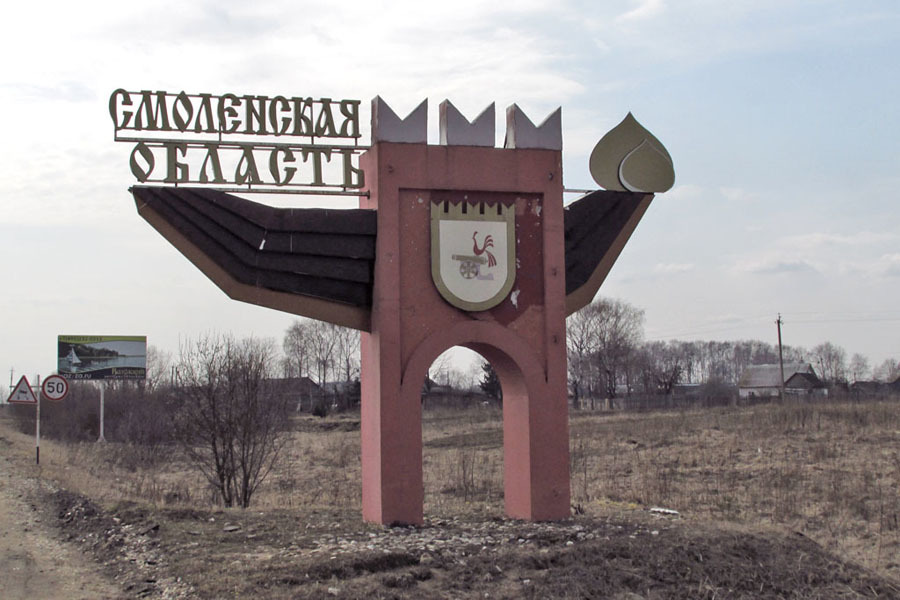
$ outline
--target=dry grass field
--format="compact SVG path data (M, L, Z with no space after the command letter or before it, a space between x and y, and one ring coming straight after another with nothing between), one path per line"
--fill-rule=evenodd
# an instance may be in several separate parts
M82 501L124 522L166 524L157 544L168 544L166 553L179 559L170 580L189 581L200 597L218 597L227 589L240 596L250 584L270 590L258 597L483 597L542 597L540 590L556 589L556 597L599 597L597 573L627 560L625 571L608 571L604 585L612 585L625 573L633 573L603 593L630 590L640 597L900 598L900 402L826 402L632 414L574 413L570 421L573 521L551 526L516 524L503 519L501 412L493 407L427 410L423 424L426 528L404 533L363 524L360 519L359 416L298 417L278 466L260 488L249 511L216 508L210 488L173 448L151 451L119 444L60 444L43 440L39 477L54 483L61 512L74 513ZM796 581L756 581L726 590L713 573L739 578L754 569L771 574L790 562ZM470 564L467 557L490 548L494 542L506 553L492 558L499 572ZM6 452L28 449L29 437L12 431L7 422L2 429ZM555 586L554 572L590 578L582 587L541 588L537 583ZM219 526L231 522L252 533L233 548ZM247 582L240 565L271 571L273 584ZM667 575L639 574L651 566L662 573L685 571L685 585L663 588ZM238 557L207 578L210 553ZM377 567L361 558L343 559L348 548L378 553ZM323 552L323 563L306 564L305 580L290 565ZM734 562L695 578L717 554ZM467 549L449 558L440 545L454 538ZM399 534L425 554L394 545ZM659 506L679 513L662 518L648 509ZM827 579L828 573L840 573L840 585ZM699 559L680 556L693 547ZM313 587L302 586L317 569ZM340 584L347 577L358 582L350 587ZM208 535L216 544L201 543ZM522 554L532 544L534 554Z
M839 403L772 405L671 414L621 415L606 418L578 417L572 420L573 498L588 510L608 502L674 508L687 518L750 524L776 525L804 534L831 551L885 575L900 579L900 402L886 403Z

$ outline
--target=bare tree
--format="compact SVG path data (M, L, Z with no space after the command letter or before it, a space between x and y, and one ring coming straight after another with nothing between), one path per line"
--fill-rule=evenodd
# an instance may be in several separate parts
M286 402L283 396L269 393L267 382L270 377L275 352L273 341L253 339L236 340L229 335L210 334L182 345L178 364L179 382L172 411L175 431L187 454L219 494L225 506L248 507L253 494L271 470L285 438Z
M874 369L873 377L879 381L890 383L896 381L900 375L900 362L895 358L889 358L882 362L879 366Z
M842 382L846 380L846 353L844 349L829 342L825 342L813 348L812 353L814 357L815 363L823 380L830 383Z
M642 351L645 357L644 367L647 381L656 391L665 395L670 395L676 384L680 383L686 371L686 365L690 359L684 351L682 343L675 341L666 342L660 341L656 341L643 344ZM651 391L648 386L647 391Z
M643 336L643 326L644 312L621 300L600 297L570 317L567 322L567 347L570 363L570 373L579 396L585 392L593 399L593 390L600 389L607 398L616 398L618 383L628 383L631 378L633 358Z
M358 331L350 328L332 325L333 329L332 332L336 340L334 351L335 359L335 374L343 381L348 382L358 378L360 359L360 335Z
M855 353L851 358L849 366L849 372L853 382L862 381L866 380L870 372L870 367L867 357L859 353Z
M581 407L583 398L593 398L593 387L595 379L593 355L596 351L595 318L595 311L579 310L567 319L567 346L569 382L573 396L573 407L577 409Z
M309 321L303 320L296 320L285 333L282 348L283 352L282 369L284 377L303 377L309 375L310 360L309 339L311 333L309 329Z
M432 382L439 385L450 385L450 381L451 377L450 372L453 368L452 349L448 349L436 358L428 370L427 378Z
M152 345L147 347L146 366L146 377L144 381L144 386L148 392L157 390L162 387L171 385L172 381L172 356L170 352L161 350Z
M286 330L283 342L283 371L285 376L290 377L309 376L319 384L335 379L350 381L358 374L360 339L359 332L352 329L321 321L309 320L297 320Z

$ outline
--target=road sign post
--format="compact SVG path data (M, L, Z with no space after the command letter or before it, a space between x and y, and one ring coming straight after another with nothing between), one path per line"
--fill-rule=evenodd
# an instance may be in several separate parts
M37 400L36 409L36 464L40 465L40 424L41 408L40 400L41 394L40 377L38 374L36 377Z
M8 403L29 404L36 406L36 432L35 436L36 450L36 463L39 464L40 456L40 376L38 375L36 380L37 384L33 390L26 377L23 375L13 390L7 401ZM34 391L37 390L37 395Z

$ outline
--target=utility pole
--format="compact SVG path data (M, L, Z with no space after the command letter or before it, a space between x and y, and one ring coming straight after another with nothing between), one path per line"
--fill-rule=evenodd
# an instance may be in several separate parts
M780 394L781 402L784 403L785 395L784 368L783 365L782 339L781 334L781 326L783 322L779 312L776 322L778 334L779 368L780 366Z

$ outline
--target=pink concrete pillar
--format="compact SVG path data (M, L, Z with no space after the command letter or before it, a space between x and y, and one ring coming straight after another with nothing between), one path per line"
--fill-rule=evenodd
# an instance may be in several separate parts
M512 517L530 520L553 520L567 518L570 514L568 410L565 391L555 390L536 372L522 373L516 363L489 350L483 350L500 378L503 389L504 475L505 512Z
M396 188L379 186L383 180L377 168L379 151L377 146L364 155L362 162L370 186L370 197L362 201L362 207L378 209L378 228L387 234L377 236L377 242L371 333L363 333L361 340L361 431L363 516L365 520L385 524L397 523L419 524L423 522L423 491L421 420L421 405L417 397L413 403L401 396L401 379L400 264L399 233L401 226Z
M361 207L378 209L377 251L370 332L362 338L362 421L363 513L366 520L382 523L422 523L423 490L420 391L429 365L441 352L457 344L474 348L497 368L504 391L504 481L507 513L514 517L536 520L562 519L569 515L569 483L565 335L565 279L561 163L559 151L436 146L379 142L360 158L370 196L361 200ZM430 238L431 203L501 203L516 214L517 281L514 295L487 311L464 311L449 304L440 295L431 278Z

